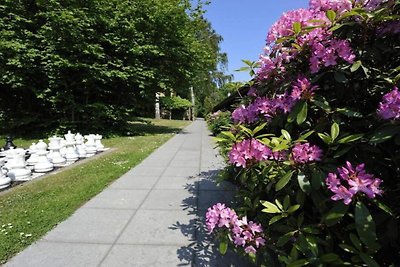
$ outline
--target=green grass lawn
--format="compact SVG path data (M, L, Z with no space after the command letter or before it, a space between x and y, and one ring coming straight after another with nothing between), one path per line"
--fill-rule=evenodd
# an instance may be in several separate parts
M115 148L115 150L90 161L65 170L59 173L51 175L39 180L29 182L14 188L0 195L0 264L4 263L11 257L41 237L59 223L67 218L78 208L131 168L139 163L158 147L165 142L175 133L191 122L186 121L152 120L152 124L140 123L132 123L131 133L135 136L125 137L116 137L103 140L104 146ZM16 139L15 144L21 147L26 147L36 140Z

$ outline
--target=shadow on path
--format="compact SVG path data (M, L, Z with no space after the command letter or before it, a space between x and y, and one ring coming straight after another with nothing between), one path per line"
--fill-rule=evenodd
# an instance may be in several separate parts
M188 224L183 224L178 221L169 229L179 230L183 235L188 237L192 241L189 245L180 247L177 251L177 256L181 262L187 262L192 266L212 266L219 267L228 266L243 267L253 266L247 259L240 257L230 248L224 256L220 254L218 248L218 242L213 234L209 234L205 225L205 216L207 208L218 202L224 203L230 207L234 207L233 197L235 190L233 185L225 182L217 186L215 179L220 170L208 170L210 171L201 172L196 182L186 185L185 189L189 191L191 196L182 201L182 208L192 215L196 215L196 219L190 220ZM193 203L197 203L195 207Z

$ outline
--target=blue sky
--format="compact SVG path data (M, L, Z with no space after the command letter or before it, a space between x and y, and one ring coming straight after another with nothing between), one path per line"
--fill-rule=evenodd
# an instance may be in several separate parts
M245 64L241 63L241 59L247 59L253 61L257 60L264 46L267 33L271 25L280 17L283 12L303 7L307 7L309 0L284 0L280 1L274 0L212 0L211 4L206 7L207 12L205 16L212 24L212 26L224 39L221 45L221 51L228 53L229 62L228 69L228 73L234 74L235 81L247 81L251 79L247 72L234 72Z

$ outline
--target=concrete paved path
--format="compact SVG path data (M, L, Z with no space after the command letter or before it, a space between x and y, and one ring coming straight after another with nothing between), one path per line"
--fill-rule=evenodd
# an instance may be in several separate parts
M40 240L10 260L5 266L33 267L82 266L215 266L249 266L249 264L238 258L231 252L222 257L218 253L204 227L204 217L207 208L217 202L229 203L232 198L234 187L228 184L216 187L215 176L224 164L218 155L204 121L197 120L171 139L147 158L139 165L132 169L79 209L68 219L59 225Z

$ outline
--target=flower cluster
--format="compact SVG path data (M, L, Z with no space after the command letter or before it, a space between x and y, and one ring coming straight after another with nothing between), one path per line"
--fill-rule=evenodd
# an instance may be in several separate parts
M292 108L295 104L297 100L290 95L286 93L284 94L277 95L273 98L263 97L258 97L251 103L248 106L242 105L235 109L232 114L232 118L235 123L253 123L257 121L261 116L268 120L272 119L274 117L280 112L286 113L290 112Z
M246 168L248 166L261 161L268 159L269 155L271 155L271 150L256 139L247 139L240 142L234 144L231 150L228 155L230 163L234 164L238 167Z
M318 146L314 145L309 144L311 143L306 143L302 144L299 143L295 144L291 151L293 160L295 163L302 164L315 161L321 161L322 153L322 151Z
M296 36L296 43L301 47L306 46L310 48L310 69L312 73L318 72L323 66L327 67L337 65L339 59L343 60L348 63L353 63L355 58L353 51L348 41L334 38L332 34L328 29L332 22L326 16L326 10L333 10L340 14L347 11L350 11L353 7L352 1L348 0L310 0L309 9L300 9L291 11L283 14L278 21L274 23L267 35L267 46L264 50L264 54L260 56L259 62L261 66L257 73L258 79L263 80L285 73L286 71L285 63L288 63L297 56L299 52L295 46L286 47L280 43L275 42L280 38L294 35L294 23L299 23L303 29L307 27L320 26L308 31Z
M218 203L211 208L208 208L208 210L206 214L206 222L207 230L211 233L216 227L220 228L225 227L229 228L230 226L238 220L238 217L233 209L227 208L224 204Z
M322 66L328 67L337 65L339 59L342 59L348 63L353 63L355 59L355 55L353 52L349 42L346 40L333 39L321 41L319 40L315 40L310 44L312 49L310 60L310 69L312 73L316 73L320 70Z
M255 223L251 221L248 222L246 217L239 219L234 210L231 209L220 203L216 203L213 207L209 208L206 214L206 224L207 228L210 233L216 229L214 228L225 228L229 230L232 238L235 245L243 247L246 253L256 253L256 249L261 246L265 245L265 240L262 236L263 229L260 224Z
M390 92L384 95L381 102L379 103L378 114L381 118L386 119L392 119L396 120L400 119L400 93L397 87L393 87L395 88Z
M314 91L318 89L318 86L312 86L311 82L305 77L299 76L301 77L298 77L297 81L293 83L291 95L291 98L297 100L301 99L310 100L314 95Z
M369 198L374 198L378 195L381 195L383 192L379 187L382 181L381 179L377 178L370 174L366 173L364 164L359 164L354 168L351 163L347 161L345 166L338 168L337 171L339 175L339 179L336 173L329 173L326 179L326 184L329 190L335 194L330 198L335 201L342 200L347 206L351 203L353 196L360 192L364 193Z
M236 123L253 123L257 120L259 112L256 106L251 104L248 106L242 105L235 109L232 113L232 120Z
M310 8L317 11L325 11L332 10L340 14L344 12L349 11L353 8L352 1L348 0L310 0L309 3Z
M305 9L301 8L296 10L290 11L282 14L282 15L271 27L267 35L267 45L271 45L278 39L284 37L292 36L294 34L293 25L296 22L300 23L302 27L314 26L316 24L309 20L320 20L322 19L328 21L325 15L320 12L315 12L315 10L309 9Z

